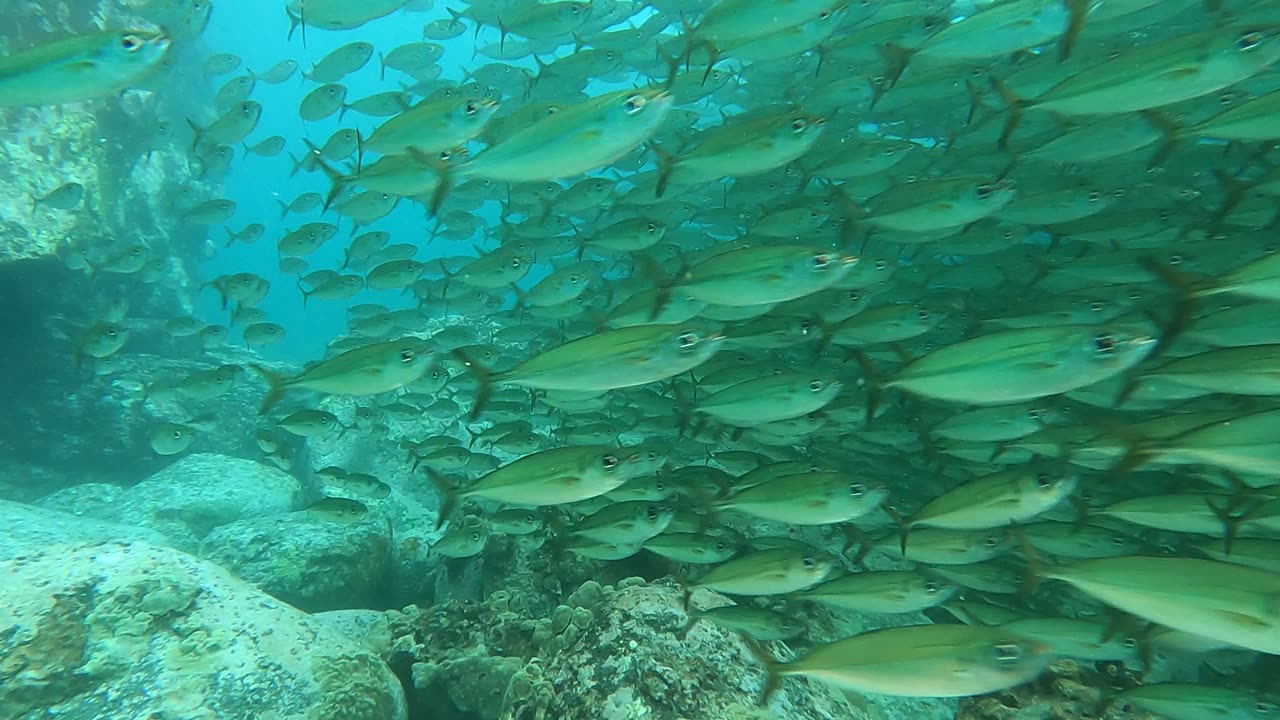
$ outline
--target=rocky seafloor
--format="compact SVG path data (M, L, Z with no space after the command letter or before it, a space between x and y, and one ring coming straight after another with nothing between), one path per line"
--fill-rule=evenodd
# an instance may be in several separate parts
M86 482L63 487L33 502L0 501L0 671L0 718L114 720L140 718L416 720L733 720L770 717L785 720L888 719L1049 720L1096 716L1110 694L1143 681L1122 666L1060 660L1035 683L992 695L959 700L858 697L809 680L787 680L766 708L759 704L766 673L746 644L733 633L705 620L688 626L689 612L732 602L703 589L687 598L663 565L569 559L534 536L493 536L483 552L468 559L438 558L429 549L438 535L427 488L385 473L392 488L363 521L342 525L314 518L303 509L314 493L312 484L267 463L215 453L186 454L137 483ZM793 607L807 629L802 638L769 647L782 660L808 646L884 625L887 618ZM357 451L336 438L311 452L331 457ZM923 623L920 616L902 616L893 624ZM1106 717L1138 717L1117 706Z

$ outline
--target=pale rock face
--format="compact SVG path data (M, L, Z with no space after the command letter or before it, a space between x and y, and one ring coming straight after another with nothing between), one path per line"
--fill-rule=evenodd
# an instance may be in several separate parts
M284 517L247 519L221 526L212 531L200 546L200 555L216 562L276 597L309 612L383 606L390 563L391 547L386 523L376 516L348 525L313 519L303 513L294 513Z
M74 542L140 541L162 546L166 541L162 535L152 530L122 525L97 519L81 517L60 511L0 500L0 525L6 529L0 535L0 559L9 559L27 554L52 545Z
M379 657L356 640L263 593L214 564L171 549L141 543L58 544L0 562L0 592L7 600L0 608L0 717L24 720L54 716L70 720L133 720L144 716L203 720L405 720L406 712L401 685Z
M45 499L42 503L70 512L100 519L149 528L161 532L175 547L194 552L203 539L215 528L243 519L282 515L297 508L301 503L302 486L297 479L278 469L249 460L214 454L196 454L186 456L115 496L111 503L103 503L87 496L82 500L57 495Z

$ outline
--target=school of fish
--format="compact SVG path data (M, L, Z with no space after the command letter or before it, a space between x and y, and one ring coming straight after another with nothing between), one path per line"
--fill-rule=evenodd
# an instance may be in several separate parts
M209 56L204 69L219 85L207 119L191 118L190 153L205 170L253 161L280 177L321 176L329 190L280 200L281 217L245 217L230 198L193 199L184 220L279 256L279 277L236 273L207 279L226 321L172 316L164 329L203 352L233 341L254 348L285 342L290 329L257 308L268 295L345 308L348 330L309 366L287 375L263 365L225 365L147 389L191 406L239 388L266 387L255 438L265 458L296 473L315 472L333 492L311 511L328 522L362 522L392 490L376 473L294 466L297 443L339 431L365 434L404 452L404 471L439 498L440 554L477 556L491 534L547 535L546 550L612 563L651 553L685 586L728 595L734 606L689 613L741 633L768 672L763 699L797 675L860 693L939 697L982 695L1033 681L1058 657L1148 670L1163 657L1194 657L1227 648L1264 660L1280 651L1280 4L1270 0L642 0L276 0L303 41L338 33L351 42L313 60L300 56L253 73L230 51ZM174 39L162 29L109 28L0 57L0 106L100 101L161 71ZM1141 684L1106 699L1174 720L1278 717L1272 688L1209 681ZM803 645L803 605L888 616L942 608L937 623L888 627L834 642ZM72 353L107 376L129 341L128 307L115 306L84 320ZM147 282L158 261L147 246L123 244L74 252L73 267ZM183 454L217 418L197 416L150 429L157 455ZM362 40L361 28L384 17L422 25L422 41L387 48ZM32 200L37 212L78 212L85 188L73 182ZM293 115L331 134L259 137L262 117ZM421 233L395 234L368 227L408 204L429 221ZM297 107L263 107L253 90L292 79L303 84ZM343 80L371 65L385 92L353 98ZM461 80L440 65L447 45L474 51ZM341 266L313 268L308 258L328 243L344 247ZM319 406L328 395L357 397L355 416L342 417ZM391 431L422 420L443 432ZM485 509L463 519L463 502Z

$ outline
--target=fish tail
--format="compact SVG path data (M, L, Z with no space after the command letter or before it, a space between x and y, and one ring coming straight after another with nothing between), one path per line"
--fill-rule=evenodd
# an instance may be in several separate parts
M675 166L675 158L672 154L668 153L655 143L651 143L650 148L657 157L658 175L655 194L655 198L662 198L666 191L670 181L670 178Z
M1221 205L1212 218L1210 225L1210 233L1216 234L1228 215L1232 212L1242 203L1251 187L1249 183L1219 169L1213 169L1213 173L1218 182L1222 184L1224 195Z
M912 525L896 508L891 505L886 504L882 506L885 512L898 527L900 545L900 549L904 558L906 557L909 535Z
M385 78L387 67L384 54L379 51L380 75L380 80L385 81Z
M1020 526L1013 525L1012 532L1020 547L1027 564L1027 573L1023 580L1019 593L1025 598L1029 598L1047 576L1049 567L1045 559L1033 546Z
M286 389L287 381L285 377L258 364L250 365L260 374L268 386L267 394L264 398L259 410L259 415L263 415L281 400Z
M432 218L437 215L452 186L454 180L452 171L448 164L414 147L410 147L406 149L409 155L436 172L439 177L439 181L432 197L429 209L429 214Z
M1151 272L1166 284L1176 294L1172 314L1160 329L1160 336L1156 345L1148 355L1147 360L1159 357L1174 341L1178 339L1194 320L1196 293L1200 285L1189 275L1178 271L1152 258L1144 258L1141 262Z
M286 218L289 213L290 209L288 204L281 200L277 198L276 200L279 205L281 209L281 214L280 219L283 220Z
M877 100L889 89L895 86L907 68L912 58L912 51L906 47L893 43L886 43L876 47L885 65L883 75L884 79L875 99Z
M488 402L492 394L493 386L493 376L492 372L480 366L469 358L460 350L454 350L450 354L476 379L478 386L471 411L468 417L468 421L475 421Z
M291 12L286 5L285 10L290 22L290 28L287 36L287 40L291 40L294 33L297 30L301 24L301 17ZM299 7L301 8L301 3Z
M1241 525L1252 519L1252 515L1259 503L1252 500L1237 489L1237 494L1233 496L1222 506L1216 505L1209 496L1204 497L1205 503L1222 524L1224 541L1224 554L1229 556ZM1236 482L1243 484L1237 477Z
M1164 164L1175 149L1180 138L1181 127L1170 117L1155 110L1149 110L1141 113L1161 134L1160 144L1156 151L1148 161L1148 169L1153 169Z
M879 407L882 398L883 390L882 375L866 353L860 350L853 350L852 354L862 370L867 384L867 407L865 419L865 426L870 427Z
M200 143L203 131L197 124L188 117L184 119L191 128L194 134L191 149L194 153Z
M439 498L437 514L433 528L437 532L453 511L457 503L456 488L449 483L446 479L439 475L429 467L426 467L426 473Z
M227 239L225 247L231 247L234 243L237 237L235 233L228 227L224 226L224 230L227 234Z
M679 59L678 67L679 63L683 63L687 72L689 68L693 52L696 44L696 30L688 20L683 10L680 14L680 19L685 39L685 47ZM674 81L674 73L672 77L669 83Z
M1009 141L1019 125L1026 107L1030 104L1028 100L1016 94L999 79L992 79L993 86L1006 102L1008 106L1008 115L997 146L1002 150L1008 150Z
M1064 62L1070 58L1075 45L1084 26L1088 14L1094 4L1093 0L1066 0L1066 5L1069 15L1068 25L1059 42L1059 61Z
M766 708L773 695L779 688L783 677L781 671L782 664L775 660L765 647L758 641L748 635L742 634L740 638L754 656L765 668L767 675L763 686L759 705Z

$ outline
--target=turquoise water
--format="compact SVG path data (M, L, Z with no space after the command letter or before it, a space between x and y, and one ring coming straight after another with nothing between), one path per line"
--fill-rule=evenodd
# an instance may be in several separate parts
M1280 716L1280 271L1274 235L1280 223L1280 4L1272 0L874 0L469 0L78 0L66 3L0 3L0 397L0 720L234 719L461 720L1019 719L1260 720ZM352 110L304 121L312 68L355 41L372 45L371 59L336 77L350 102L401 89L408 103L375 118ZM262 117L238 133L215 99L230 80L297 61L289 79L252 87ZM462 27L416 80L378 59L451 21ZM362 153L292 173L296 161L340 130L359 131ZM337 298L311 297L280 261L292 253L314 290L329 272L361 286ZM356 190L397 204L367 226L338 211ZM412 253L343 263L368 231ZM337 226L320 246L291 251L280 241L309 222ZM281 216L280 203L334 190L335 204ZM245 152L273 135L285 140L275 158ZM195 144L187 121L234 139ZM259 240L226 242L249 223L263 224ZM417 116L397 145L385 130Z

